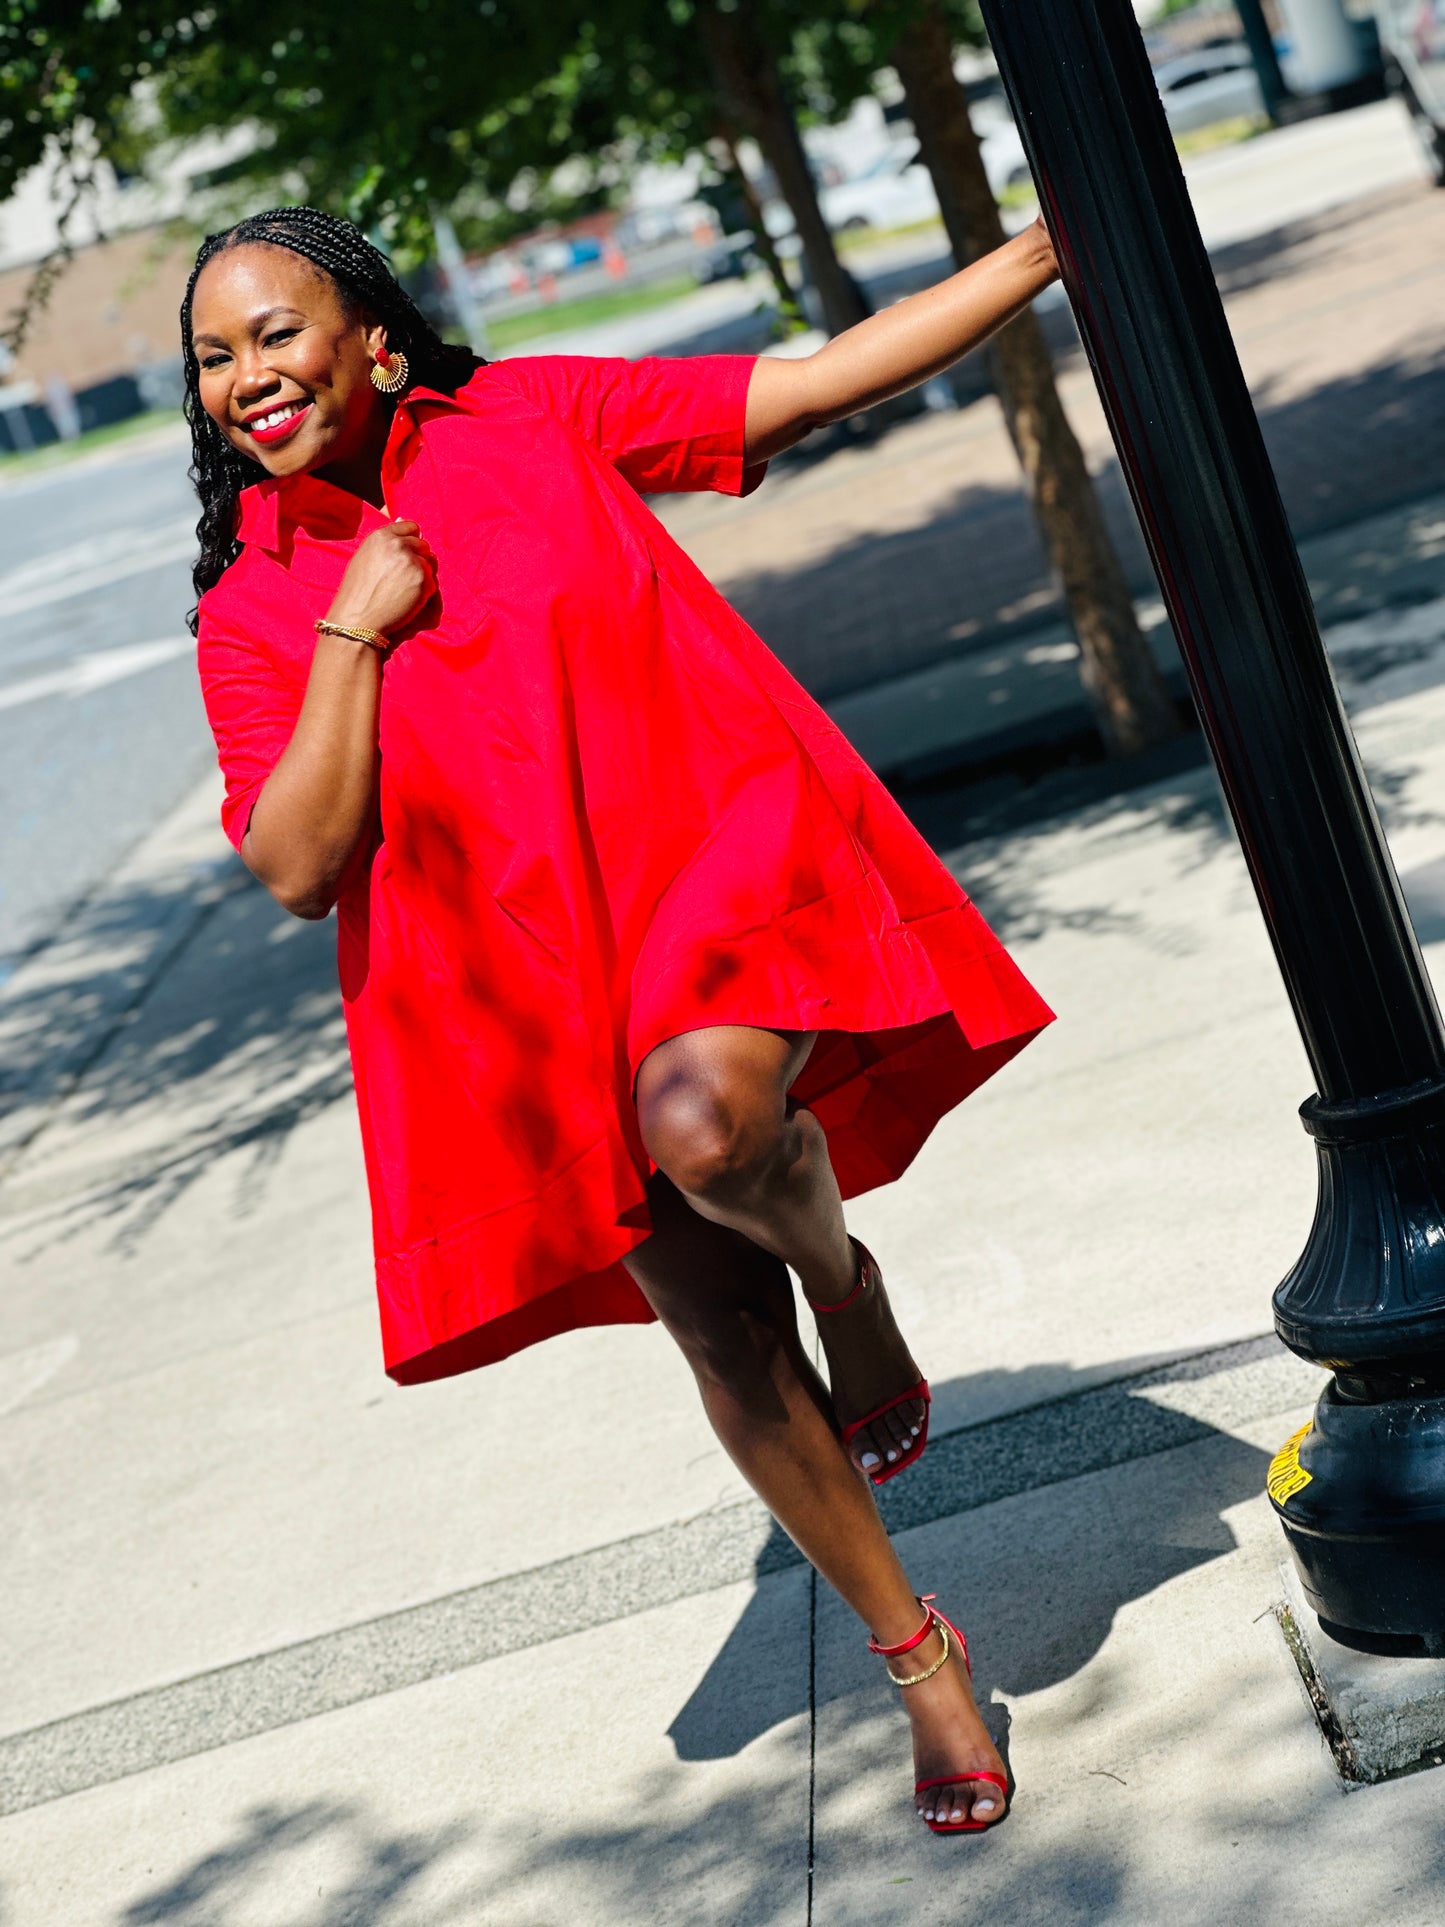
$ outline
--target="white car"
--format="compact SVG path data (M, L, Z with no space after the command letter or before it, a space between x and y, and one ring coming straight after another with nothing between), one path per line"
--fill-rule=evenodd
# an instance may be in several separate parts
M857 175L819 191L820 208L830 227L836 231L867 228L892 229L936 218L940 212L929 171L920 158L917 143L909 139L887 150Z
M915 141L908 140L892 148L851 179L820 190L819 198L824 217L835 231L867 228L890 229L938 218L939 208L931 177ZM995 196L1014 185L1029 182L1030 175L1021 143L1012 120L995 125L980 143L986 171Z
M1237 117L1263 115L1265 110L1260 85L1248 50L1243 41L1200 49L1192 54L1165 61L1155 68L1154 77L1171 131L1175 134Z

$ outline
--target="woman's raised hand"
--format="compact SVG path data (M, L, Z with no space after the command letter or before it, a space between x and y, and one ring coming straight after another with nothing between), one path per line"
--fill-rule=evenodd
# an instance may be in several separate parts
M1041 211L1027 231L1047 245L1050 262L1054 276L1059 273L1059 266L1052 236Z
M398 519L364 538L348 565L328 615L331 621L388 633L404 624L435 591L435 560L416 522Z

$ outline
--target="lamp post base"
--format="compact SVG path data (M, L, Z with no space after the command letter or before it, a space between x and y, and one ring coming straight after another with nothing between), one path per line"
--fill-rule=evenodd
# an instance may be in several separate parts
M1271 1465L1267 1488L1298 1568L1305 1594L1325 1631L1342 1644L1374 1653L1445 1657L1445 1391L1376 1397L1362 1381L1337 1377L1320 1397L1314 1420L1283 1447Z
M1305 1251L1273 1296L1276 1331L1288 1348L1333 1370L1369 1376L1379 1396L1445 1388L1445 1079L1434 1076L1364 1097L1327 1102L1315 1095L1300 1108L1302 1122L1315 1143L1319 1178L1317 1210Z

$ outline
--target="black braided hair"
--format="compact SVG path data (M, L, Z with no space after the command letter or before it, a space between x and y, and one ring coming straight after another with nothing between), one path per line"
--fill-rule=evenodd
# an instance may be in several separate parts
M385 325L389 349L401 350L408 358L411 379L449 394L465 382L479 363L470 350L446 344L397 281L385 257L350 222L309 206L290 206L255 214L204 239L189 279L180 312L185 388L184 411L192 436L191 478L202 505L197 531L201 549L192 574L197 599L216 584L241 551L235 535L236 504L241 490L267 473L262 465L237 450L202 406L199 391L199 364L192 338L193 295L200 272L219 253L255 242L289 248L330 277L349 313L369 316ZM198 627L198 609L192 609L188 619L192 635Z

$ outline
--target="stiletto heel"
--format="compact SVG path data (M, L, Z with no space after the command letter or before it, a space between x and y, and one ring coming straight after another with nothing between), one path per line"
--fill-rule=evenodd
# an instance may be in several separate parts
M903 1689L921 1684L940 1670L956 1647L971 1680L972 1674L966 1639L962 1632L933 1605L934 1594L918 1598L926 1615L922 1627L910 1638L894 1646L882 1646L870 1634L868 1651L886 1659L900 1656L917 1648L937 1628L943 1643L943 1650L938 1660L921 1672L902 1678L889 1674L894 1684ZM958 1822L946 1822L925 1818L925 1824L934 1833L956 1833L987 1830L1001 1823L1009 1811L1009 1785L1005 1776L989 1770L942 1775L917 1781L914 1788L915 1799L933 1789L979 1783L986 1783L997 1788L1004 1797L1004 1811L992 1820L976 1820L971 1817Z
M893 1410L919 1400L925 1409L919 1435L904 1452L897 1463L867 1474L874 1487L881 1486L916 1462L922 1455L928 1441L931 1395L927 1379L920 1378L912 1387L842 1428L842 1440L845 1451L860 1432ZM850 1236L850 1242L859 1255L859 1281L845 1298L833 1304L818 1303L810 1298L805 1299L814 1315L830 1315L842 1312L852 1305L876 1278L881 1284L881 1273L873 1256L858 1240Z

